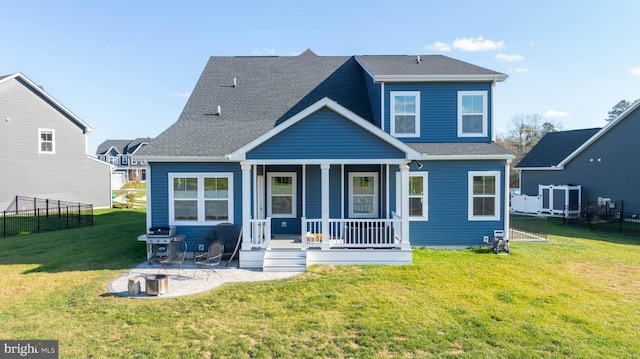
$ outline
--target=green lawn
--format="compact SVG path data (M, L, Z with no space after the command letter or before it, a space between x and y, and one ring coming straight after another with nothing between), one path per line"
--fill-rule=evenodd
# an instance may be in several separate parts
M273 282L229 284L211 292L190 297L161 300L134 300L110 295L106 283L144 259L144 243L135 240L144 230L144 212L114 210L96 213L95 226L0 239L0 339L59 339L61 358L234 358L447 357L464 358L640 358L640 342L637 329L640 317L640 240L566 228L553 219L549 224L549 243L512 243L512 255L495 255L486 250L445 251L415 250L413 266L399 267L362 266L314 267L300 276Z

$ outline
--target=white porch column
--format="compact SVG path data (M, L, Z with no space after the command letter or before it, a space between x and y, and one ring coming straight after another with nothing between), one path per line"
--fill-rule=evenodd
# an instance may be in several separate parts
M245 164L241 164L242 174L242 246L242 250L251 250L251 192L251 165Z
M329 236L329 174L330 164L321 164L321 208L322 230L322 238L321 249L326 250L330 249Z
M401 195L401 226L402 238L401 249L406 250L410 250L409 229L409 192L408 188L409 180L409 169L407 165L401 164L399 166L401 177Z

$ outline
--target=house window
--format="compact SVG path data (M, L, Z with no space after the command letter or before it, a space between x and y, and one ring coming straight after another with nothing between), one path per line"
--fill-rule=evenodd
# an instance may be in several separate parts
M349 173L349 218L378 218L378 187L377 185L378 173L354 173Z
M463 137L476 137L487 136L488 126L487 101L487 91L460 91L458 94L458 136Z
M55 153L55 146L54 137L55 131L51 129L39 129L39 153Z
M409 174L409 183L408 187L409 193L408 200L409 198L409 218L412 219L428 220L428 176L427 172L421 172L423 173Z
M267 206L268 210L268 216L279 218L296 218L296 173L289 173L275 172L268 174L268 180L269 184L268 189L268 202Z
M108 163L109 163L113 165L119 165L119 163L118 156L108 156Z
M500 172L496 171L479 172L475 171L471 171L468 175L468 196L469 200L468 205L468 220L499 220L500 216Z
M169 173L169 200L170 224L179 224L183 225L194 224L214 224L232 221L233 205L233 174L229 173Z
M391 114L391 134L397 137L420 137L420 93L416 91L403 91L401 92L390 92L391 102L390 110Z

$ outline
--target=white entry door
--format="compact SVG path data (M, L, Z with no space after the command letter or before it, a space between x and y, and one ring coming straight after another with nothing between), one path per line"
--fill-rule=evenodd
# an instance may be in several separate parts
M349 174L349 218L378 218L378 173L372 172L353 172Z

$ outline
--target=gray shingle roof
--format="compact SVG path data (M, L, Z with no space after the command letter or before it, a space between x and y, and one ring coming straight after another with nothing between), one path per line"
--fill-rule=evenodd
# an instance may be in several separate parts
M105 141L99 145L96 151L96 155L103 155L113 147L117 150L119 154L133 154L138 148L141 144L150 142L152 138L137 138L133 140L125 140L121 139L115 140L110 139Z
M441 55L420 55L420 62L417 61L418 55L364 55L355 57L375 76L408 75L485 75L506 76L504 74L481 67L462 61Z
M276 57L261 56L257 57L211 57L201 75L178 120L136 154L145 157L203 157L222 158L272 129L277 125L325 97L337 102L368 121L373 120L362 64L371 72L384 73L395 71L399 74L495 74L499 73L443 56L424 56L420 65L414 66L416 57L400 56L318 56L309 49L298 56ZM412 66L420 71L408 70Z
M547 133L520 162L516 166L516 168L543 168L556 166L566 158L600 130L600 128L592 128L590 129L572 130Z
M511 152L496 143L408 143L408 145L427 156L491 156L507 156L511 155Z

